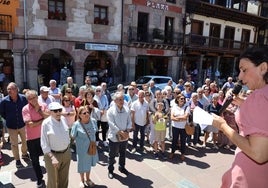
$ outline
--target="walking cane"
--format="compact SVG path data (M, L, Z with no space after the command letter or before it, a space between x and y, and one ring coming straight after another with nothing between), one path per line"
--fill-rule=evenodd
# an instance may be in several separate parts
M56 188L58 188L58 172L57 167L54 167L55 173L55 178L56 184Z

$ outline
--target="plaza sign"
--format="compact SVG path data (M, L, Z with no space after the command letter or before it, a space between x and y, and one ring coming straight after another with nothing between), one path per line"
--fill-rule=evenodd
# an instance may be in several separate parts
M152 7L150 8L156 9L168 11L169 9L168 5L160 3L158 3L151 1L148 0L146 4L147 7Z
M89 43L85 43L85 50L89 50L104 51L118 51L118 45L111 45L105 44Z

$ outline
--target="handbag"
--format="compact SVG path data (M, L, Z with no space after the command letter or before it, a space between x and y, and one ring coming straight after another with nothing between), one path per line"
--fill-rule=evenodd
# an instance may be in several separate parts
M94 141L90 141L90 143L88 149L88 154L91 155L96 155L97 147L96 142Z
M187 135L194 135L195 130L195 126L194 126L193 122L186 122L185 126L185 130Z
M97 146L95 141L91 141L90 138L90 137L83 124L80 122L83 128L87 135L90 142L87 153L89 154L87 155L96 155L97 150Z

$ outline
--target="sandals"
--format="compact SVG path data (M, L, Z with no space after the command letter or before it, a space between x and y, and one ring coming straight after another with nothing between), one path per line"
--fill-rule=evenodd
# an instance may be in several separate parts
M93 181L89 180L84 183L89 187L94 187L95 185L95 183Z

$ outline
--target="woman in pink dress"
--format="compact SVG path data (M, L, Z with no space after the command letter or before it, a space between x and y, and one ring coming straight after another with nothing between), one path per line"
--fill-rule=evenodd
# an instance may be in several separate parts
M227 124L225 120L221 117L214 115L213 125L223 132L237 147L234 161L232 167L224 175L222 179L222 188L236 187L237 188L250 188L254 187L262 188L266 188L268 184L268 180L267 176L268 172L268 119L267 113L268 109L268 47L254 48L254 47L245 51L240 57L239 68L240 69L239 78L250 90L254 90L252 94L245 99L245 100L236 96L234 98L233 103L239 106L239 110L235 114L236 121L239 127L239 134Z

